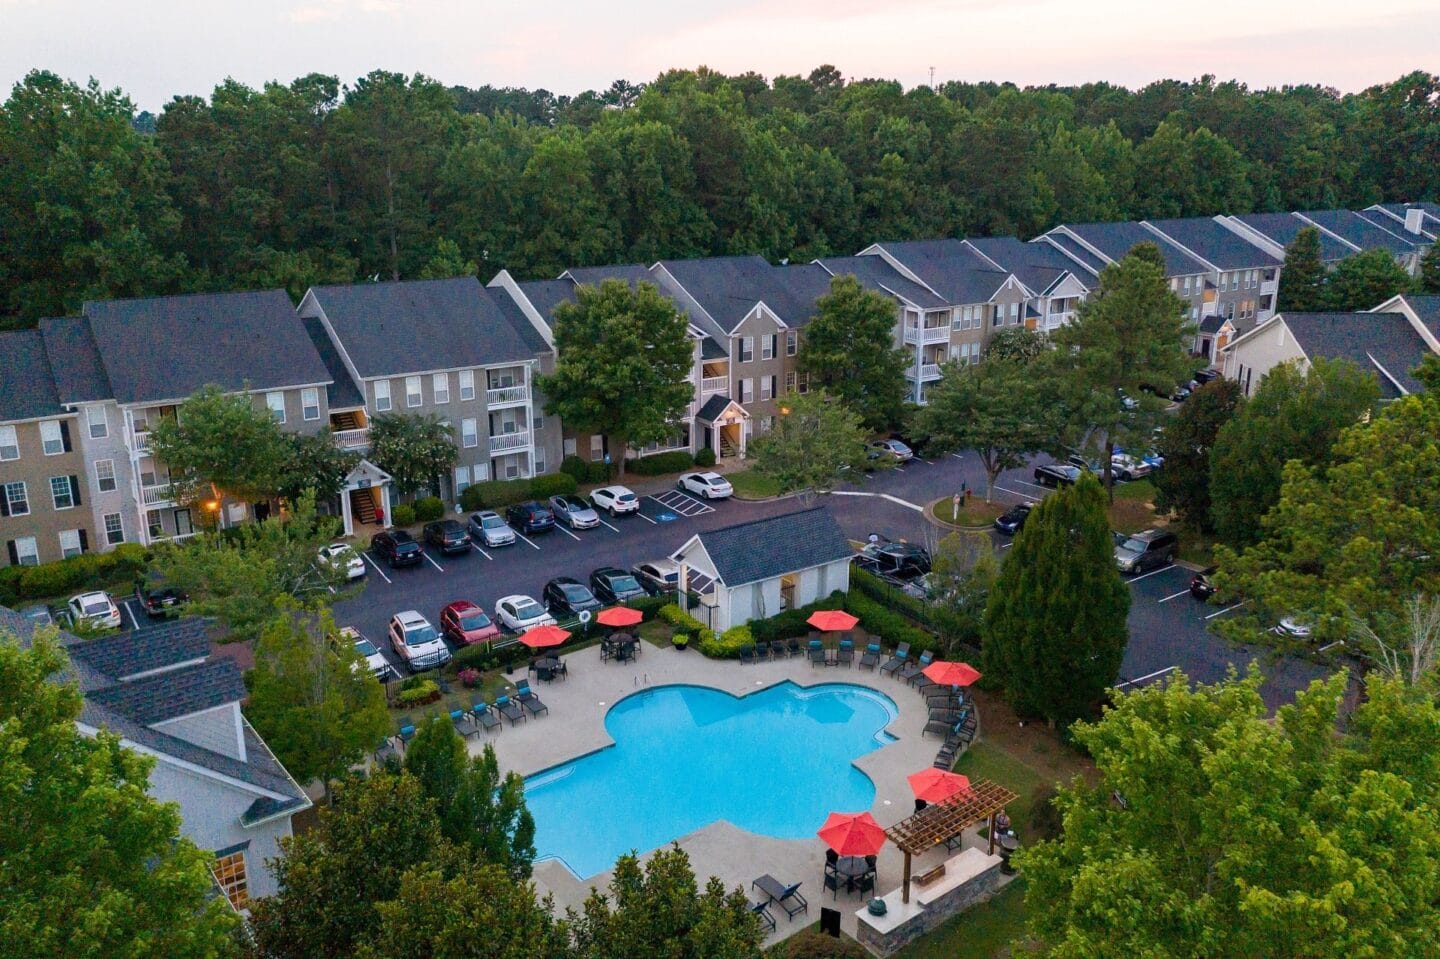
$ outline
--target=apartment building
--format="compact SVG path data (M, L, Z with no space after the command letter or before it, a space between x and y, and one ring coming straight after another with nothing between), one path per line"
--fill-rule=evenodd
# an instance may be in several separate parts
M1077 308L1094 284L1094 277L1052 246L1042 242L1023 242L1013 236L965 239L964 244L982 256L996 268L1014 276L1021 282L1029 298L1026 304L1024 322L1027 328L1047 333L1073 320Z
M317 335L322 332L339 367L331 372L349 381L347 406L332 413L330 427L351 448L367 450L370 419L379 413L434 417L450 426L461 455L452 475L441 478L438 496L452 504L470 483L533 476L558 466L559 423L543 415L543 403L534 390L534 376L545 370L551 350L542 333L501 293L483 286L473 276L447 279L315 287L306 292L297 312ZM373 523L376 509L388 517L387 482L346 491L345 514Z
M1440 240L1440 204L1427 202L1403 204L1375 204L1361 211L1361 215L1419 246L1428 246Z

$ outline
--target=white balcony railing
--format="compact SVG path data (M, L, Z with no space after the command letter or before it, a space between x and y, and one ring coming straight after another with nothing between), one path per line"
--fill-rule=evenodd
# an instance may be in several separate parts
M341 448L347 450L364 450L370 446L368 426L363 428L339 431L333 432L334 442Z
M149 507L156 507L168 505L174 502L174 493L172 487L167 485L140 487L142 505Z
M904 333L904 342L911 344L928 344L948 342L950 335L950 327L946 325L937 327L906 327Z
M937 380L941 378L941 368L939 364L931 363L926 363L919 366L919 377L921 381ZM916 369L913 365L907 368L906 373L907 378L914 379L916 375Z
M529 429L520 431L493 436L489 437L489 448L492 455L526 448L531 445L531 435Z
M151 437L149 432L134 432L134 449L139 452L148 452L151 448Z
M520 385L487 390L487 404L491 407L529 403L530 395L528 384Z
M716 377L702 377L701 382L700 394L703 396L727 392L729 385L729 380L728 376L718 376Z

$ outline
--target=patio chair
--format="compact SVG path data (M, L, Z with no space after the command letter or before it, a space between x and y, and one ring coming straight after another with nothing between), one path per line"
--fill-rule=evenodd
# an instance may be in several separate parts
M874 892L876 881L876 873L873 868L854 880L854 889L861 894L862 898L866 893Z
M847 880L838 874L838 872L834 866L827 864L825 868L823 879L823 888L833 890L833 899L838 899L839 886L846 884Z
M852 668L854 663L854 644L852 640L842 640L839 642L836 659L837 665L842 664Z
M524 708L532 715L538 715L542 713L548 713L548 708L530 688L527 681L522 680L517 683L516 697Z
M383 765L391 759L399 760L400 756L400 751L395 737L385 737L378 745L372 755L377 765Z
M913 684L915 678L921 675L923 671L933 660L933 654L927 652L921 655L920 660L908 664L896 675L908 684Z
M798 636L788 638L786 645L789 656L793 657L802 655L805 651Z
M740 665L753 664L756 662L755 648L752 644L740 648L739 653Z
M487 732L493 729L503 729L503 724L500 718L482 701L476 701L472 705L471 713L474 720Z
M493 708L511 722L512 726L526 719L524 711L508 696L499 696L496 701Z
M402 748L407 745L416 736L416 728L413 722L407 717L402 723L398 733L399 742Z
M866 669L875 670L880 661L881 649L879 643L873 643L868 644L859 662L859 669Z
M785 642L779 639L770 641L770 652L772 660L778 660L786 658L789 654Z
M773 916L768 912L769 898L750 903L750 909L753 914L757 916L763 928L767 928L771 932L775 932L777 927Z
M904 642L899 645L892 657L883 664L879 670L881 674L889 673L894 674L909 662L909 642Z
M768 900L786 911L787 917L793 921L795 915L808 911L808 903L798 891L801 883L785 886L768 873L752 881L752 888L757 888L767 896Z
M480 728L469 718L464 710L458 708L451 711L449 715L454 729L465 739L480 733Z
M812 668L818 665L826 665L826 652L820 639L813 639L808 642L808 655Z

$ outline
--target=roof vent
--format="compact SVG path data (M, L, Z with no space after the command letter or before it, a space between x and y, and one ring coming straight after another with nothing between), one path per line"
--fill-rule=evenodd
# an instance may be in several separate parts
M1404 226L1406 231L1412 234L1420 234L1424 216L1424 209L1420 207L1407 207L1405 210Z

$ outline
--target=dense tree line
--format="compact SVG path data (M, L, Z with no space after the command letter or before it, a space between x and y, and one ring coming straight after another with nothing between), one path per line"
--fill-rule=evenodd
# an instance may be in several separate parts
M77 309L85 298L282 285L297 294L310 283L420 276L438 255L489 275L503 267L523 277L550 276L569 266L744 252L791 260L853 251L878 238L1041 231L1058 221L1311 208L1440 197L1440 76L1419 71L1353 95L1315 86L1252 90L1236 82L1164 80L1135 91L1105 83L1024 89L1001 83L957 83L906 90L895 80L846 81L833 66L802 76L727 76L705 69L668 71L644 87L619 80L605 91L560 98L544 90L447 88L435 80L376 71L350 85L316 74L257 90L229 80L208 96L177 96L157 115L138 115L124 93L35 71L15 86L0 115L0 230L8 254L0 267L0 311L13 326Z

